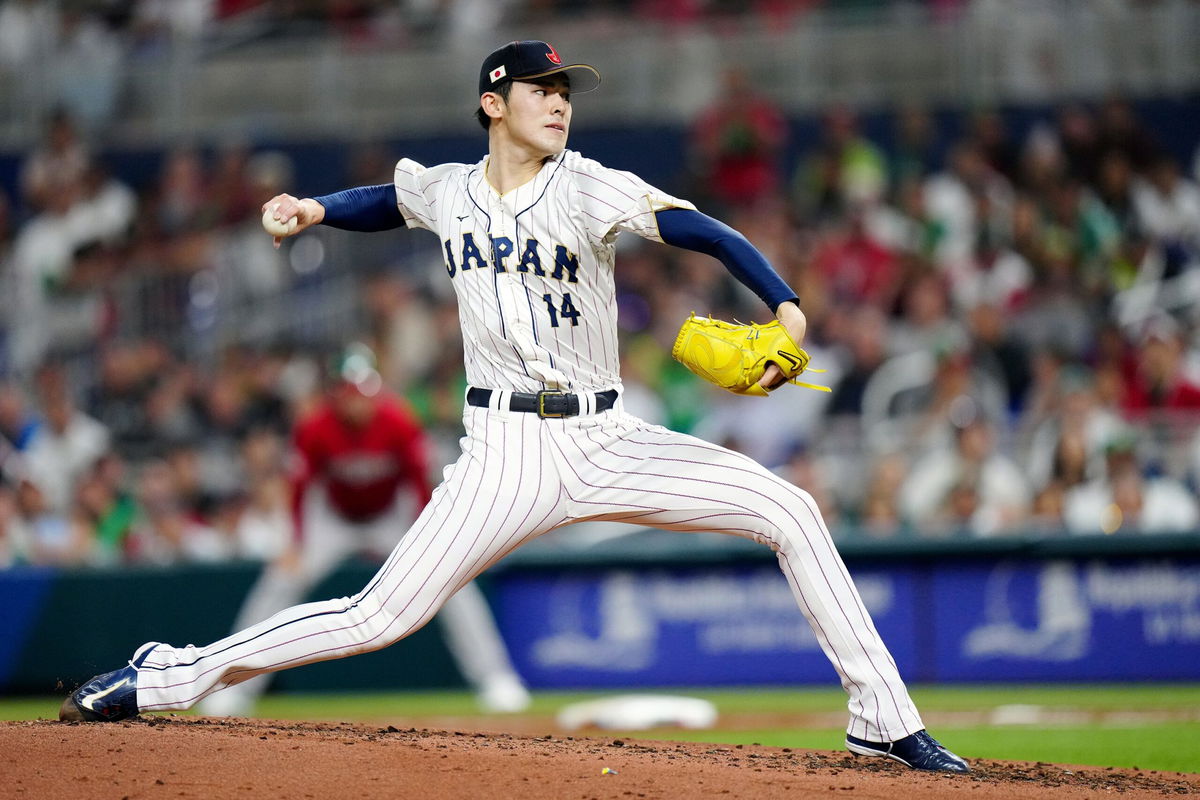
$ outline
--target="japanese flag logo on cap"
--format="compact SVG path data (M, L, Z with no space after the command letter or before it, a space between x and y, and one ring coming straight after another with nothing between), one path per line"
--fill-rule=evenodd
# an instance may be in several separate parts
M503 64L495 69L490 74L490 78L493 83L506 76L506 69Z

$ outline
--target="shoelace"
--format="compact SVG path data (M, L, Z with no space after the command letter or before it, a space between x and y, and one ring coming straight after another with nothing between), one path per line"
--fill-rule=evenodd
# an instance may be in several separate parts
M939 749L944 749L944 747L926 731L920 731L915 735L921 740Z

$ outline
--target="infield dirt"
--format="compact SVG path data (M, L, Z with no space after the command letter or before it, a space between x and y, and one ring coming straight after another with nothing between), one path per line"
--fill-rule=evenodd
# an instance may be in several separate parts
M890 800L906 798L1142 798L1200 794L1200 775L980 760L972 760L972 775L925 775L884 760L855 758L847 754L765 747L634 740L603 737L467 732L353 724L277 722L153 716L120 723L98 724L33 721L0 723L0 797L135 800L139 798L385 798L535 800L668 800L705 797L768 800L814 796Z

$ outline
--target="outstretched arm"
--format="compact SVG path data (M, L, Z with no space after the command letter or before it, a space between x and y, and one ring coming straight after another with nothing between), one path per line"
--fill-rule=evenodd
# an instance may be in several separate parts
M317 224L324 224L341 229L356 231L377 231L397 228L406 225L398 207L395 184L383 184L373 186L357 187L314 198L298 199L291 195L283 194L276 196L263 205L263 212L275 204L274 218L281 221L296 217L297 225L292 235ZM277 247L283 237L275 237Z
M767 304L798 346L802 346L806 333L807 321L798 304L798 297L771 266L764 256L740 233L727 225L698 211L671 207L655 213L661 239L667 244L711 255L721 261L735 278L753 291ZM784 379L782 372L772 364L758 383L768 389L781 384Z

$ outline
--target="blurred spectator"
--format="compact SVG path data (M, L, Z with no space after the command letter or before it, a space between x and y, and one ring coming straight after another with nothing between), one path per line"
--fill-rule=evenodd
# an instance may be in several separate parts
M150 437L150 449L154 455L160 456L174 446L186 442L194 441L202 434L201 421L198 408L194 402L196 376L194 369L180 363L169 363L162 366L144 396L144 418Z
M1108 264L1108 256L1113 249L1109 219L1100 206L1091 202L1091 196L1084 193L1082 185L1072 178L1063 177L1047 190L1045 200L1048 213L1044 219L1043 254L1067 280L1074 282L1076 292L1086 299L1101 296L1109 289L1110 270Z
M947 168L929 178L924 185L924 200L926 213L939 232L933 252L937 264L948 264L968 258L984 230L994 227L1003 230L1006 216L1011 213L1012 201L1011 188L1006 180L989 166L977 144L965 139L955 145L947 157ZM980 216L981 209L987 216Z
M285 353L277 349L264 349L245 352L242 368L242 390L246 398L242 419L247 433L271 432L277 435L285 435L290 428L292 421L287 401L281 390L282 377L287 365Z
M1050 201L1050 194L1061 182L1070 178L1069 167L1060 133L1049 122L1039 121L1029 129L1020 149L1017 173L1012 183L1016 189L1040 205Z
M965 398L971 398L988 418L999 421L1006 419L1006 396L1003 384L988 370L972 363L965 342L952 342L935 350L918 350L891 358L878 368L866 385L863 397L863 432L869 446L890 450L906 448L914 454L944 449L950 445L948 433L954 426L951 419Z
M900 492L908 473L908 463L905 457L896 453L882 455L873 461L865 491L861 502L858 526L863 535L870 539L887 540L900 536L905 528L900 509Z
M871 204L865 208L865 222L867 233L873 240L904 258L913 259L923 262L932 258L935 248L944 234L940 223L930 218L925 204L924 179L913 176L902 180L895 188L895 205L890 205L882 202Z
M1134 188L1135 174L1131 164L1126 156L1118 150L1110 150L1103 154L1098 165L1098 175L1095 188L1098 197L1114 220L1121 235L1125 237L1141 235L1140 223L1134 201Z
M40 198L41 211L22 227L13 245L10 290L16 301L10 311L10 363L15 372L26 375L41 361L52 344L63 349L82 348L94 342L104 320L104 305L100 290L113 278L118 267L111 248L123 242L131 226L135 210L135 200L129 188L107 176L102 169L84 163L79 174L68 179L62 170L48 168L49 182Z
M1026 429L1034 429L1058 413L1063 394L1063 377L1069 358L1051 346L1038 349L1030 349L1029 369L1030 373L1030 382L1023 401L1020 426Z
M1110 96L1103 104L1100 111L1098 131L1099 149L1103 152L1118 151L1139 171L1147 170L1160 150L1153 137L1137 118L1132 107L1127 100L1119 96Z
M1136 181L1133 188L1133 203L1140 230L1158 242L1165 252L1166 267L1163 277L1170 278L1200 259L1200 186L1182 176L1177 162L1172 158L1163 155L1153 161L1144 181Z
M662 398L659 378L665 366L665 354L650 337L641 336L632 338L622 349L623 356L621 361L622 401L627 412L654 424L666 424L668 415L667 408Z
M230 139L221 144L216 154L211 178L207 183L213 221L220 225L233 225L250 218L256 220L260 212L261 200L251 185L248 171L251 157L251 145L240 139Z
M679 321L690 310L741 319L763 313L758 301L704 258L622 240L617 274L626 404L675 429L706 431L812 483L825 476L843 528L860 524L864 536L939 535L976 527L987 499L985 470L965 468L945 485L922 530L908 529L896 499L909 457L958 452L951 419L960 395L972 395L985 409L1006 454L1026 468L1033 498L1030 535L1061 534L1069 498L1105 479L1104 446L1127 423L1141 436L1144 474L1163 472L1200 487L1200 350L1195 349L1196 267L1200 262L1200 174L1184 176L1175 156L1200 152L1191 131L1150 131L1124 98L1040 110L1023 139L1025 112L894 108L886 158L845 106L826 110L822 141L801 156L788 193L781 192L786 159L807 142L788 143L788 121L743 75L731 70L718 100L686 131L695 169L727 214L799 293L810 322L809 346L832 396L786 390L744 403L700 383L668 355ZM258 226L259 204L281 188L293 189L289 157L234 134L209 150L191 146L164 154L157 181L133 171L109 175L84 141L104 142L106 129L89 127L112 98L104 84L110 34L87 9L12 0L0 3L0 74L53 59L60 22L65 26L67 72L98 53L95 99L73 92L13 172L11 204L0 199L0 433L18 448L5 456L0 528L0 563L108 563L141 557L168 562L193 557L275 558L281 544L280 433L315 403L319 353L335 341L366 337L381 355L383 378L417 407L439 452L456 452L464 376L449 353L463 346L437 247L323 230L275 250ZM33 445L38 425L68 443L25 404L20 388L51 358L70 365L68 387L109 437L59 480L24 483L21 448ZM169 40L210 33L210 16L288 35L279 6L146 0L104 17L134 20L134 57L150 57ZM429 4L420 21L372 2L305 8L302 19L375 44L419 29L433 35L480 3ZM135 501L136 475L151 499L161 457L170 468L170 512L141 513L138 537L116 523ZM393 164L392 145L368 139L348 156L349 185L375 183ZM1127 530L1159 489L1126 475L1106 486ZM731 3L659 3L659 15L733 24ZM764 4L752 24L792 25L808 2ZM570 10L515 4L513 11L587 20L605 11L575 2ZM1024 30L1023 47L1050 43L1045 31ZM946 137L962 134L936 172ZM50 402L39 415L76 414ZM49 96L61 76L44 69Z
M137 511L134 497L127 487L127 466L123 458L115 452L104 454L96 464L88 480L96 485L91 489L94 500L89 509L95 537L97 562L107 564L117 564L127 559L132 546L131 541L132 527Z
M162 565L183 562L210 562L228 559L234 552L233 544L217 530L185 513L175 486L172 469L165 461L153 460L142 465L137 483L138 518L134 524L135 550L137 561Z
M243 389L241 376L234 365L226 365L201 389L200 406L202 433L195 449L198 457L199 483L203 495L211 500L221 500L234 494L242 487L244 479L239 456L242 440L248 432L246 421L246 395Z
M153 219L157 233L168 236L206 228L212 221L210 215L214 208L209 197L204 165L199 152L190 148L179 148L168 153L162 164L157 185L150 199L148 216Z
M435 309L426 297L420 294L412 282L390 274L382 274L369 278L365 283L363 293L364 305L370 317L370 326L380 361L380 371L387 385L401 391L421 380L430 370L436 360L449 358L446 354L428 346L427 332L433 330Z
M149 423L147 401L155 380L165 367L165 353L149 344L119 343L106 347L101 356L99 380L93 390L88 405L91 415L106 427L112 435L113 445L128 458L139 460L153 455L158 447L158 432Z
M165 460L170 472L171 484L176 502L187 517L194 519L206 519L219 505L221 496L209 490L202 481L202 468L200 455L196 445L189 441L179 441L168 448Z
M814 219L836 219L854 206L875 201L886 193L887 171L886 161L880 149L859 132L857 115L846 106L835 106L825 111L823 138L818 148L807 156L796 173L792 188L794 201L801 214Z
M965 536L971 534L982 502L981 493L981 477L979 469L973 464L965 467L948 489L941 502L922 526L923 533L928 536L940 537L945 536Z
M859 207L847 214L844 224L828 230L812 256L812 269L823 282L834 303L853 307L867 302L881 309L890 309L900 292L902 279L901 264L896 254L872 236L867 226L866 209Z
M832 393L827 410L828 415L861 415L863 407L863 396L870 378L884 361L887 355L888 335L887 319L879 309L870 305L863 305L849 313L844 349L837 355L842 364L840 380L832 384Z
M980 406L965 396L956 405L956 411L950 418L954 428L954 447L930 453L915 464L900 492L900 505L907 521L927 535L939 531L949 534L962 530L976 536L988 536L1018 531L1028 517L1031 498L1029 487L1022 472L1013 461L996 450L993 425L983 416Z
M1065 526L1064 516L1067 488L1060 482L1056 480L1050 482L1037 491L1033 499L1030 517L1027 524L1027 530L1031 536L1051 537L1062 534Z
M71 390L65 371L49 366L38 374L38 393L44 421L32 437L25 452L29 478L38 488L43 497L46 510L57 515L68 515L78 484L109 449L111 438L109 431L104 425L76 408L71 397Z
M901 355L920 351L934 353L961 349L966 345L967 337L962 323L951 314L947 282L942 275L930 270L923 270L917 274L911 276L901 290L900 303L903 316L893 324L890 348L892 354Z
M247 437L243 446L243 458L248 476L246 502L234 526L238 556L258 561L270 562L282 557L292 546L294 535L288 485L285 475L283 445L278 434L261 430Z
M946 271L953 300L960 313L967 313L985 303L1005 312L1015 311L1023 304L1033 284L1034 276L1032 267L1026 258L1009 246L1007 239L988 231L982 231L968 254L947 264Z
M29 375L40 364L54 340L51 313L51 300L61 289L69 284L77 242L70 225L70 212L78 198L79 184L73 183L57 183L45 196L46 208L21 228L14 242L11 259L12 279L10 283L14 302L10 307L9 352L8 362L17 374Z
M1066 490L1103 473L1103 449L1113 438L1126 429L1126 423L1112 410L1103 405L1098 394L1095 375L1088 369L1079 365L1068 365L1056 375L1057 395L1052 401L1051 414L1032 431L1027 458L1027 473L1034 488L1041 489L1056 481Z
M0 437L19 452L25 450L39 427L40 422L28 409L24 392L21 386L14 382L0 380Z
M1154 533L1193 531L1200 523L1200 510L1195 499L1181 483L1166 477L1148 478L1143 475L1136 451L1136 439L1122 435L1107 445L1104 475L1070 490L1065 500L1064 519L1068 530L1073 534Z
M1091 112L1082 105L1075 103L1068 103L1061 108L1058 114L1057 126L1061 150L1065 159L1067 174L1076 180L1091 184L1098 181L1103 153L1096 122Z
M91 163L81 177L80 197L72 215L72 226L80 246L96 245L110 247L124 244L131 231L137 208L137 200L133 191L123 183L110 175L105 167L98 163Z
M1099 177L1095 188L1097 201L1102 205L1112 230L1106 234L1113 239L1106 240L1110 250L1110 284L1117 290L1128 288L1132 284L1145 257L1146 249L1146 238L1139 219L1139 213L1134 202L1134 174L1130 162L1120 151L1112 150L1103 155L1099 163Z
M1121 404L1125 412L1134 418L1143 417L1153 412L1200 411L1200 385L1186 370L1186 345L1180 325L1168 316L1162 315L1151 321L1145 330L1132 373L1126 376Z
M73 525L66 513L57 513L49 506L46 496L38 485L31 481L26 480L19 483L17 489L17 507L30 561L35 564L68 566L85 564L92 558L94 543L87 528Z
M35 212L43 211L54 204L54 194L63 191L64 187L76 186L80 184L91 162L90 154L79 133L72 117L65 109L59 108L52 111L48 121L43 141L28 155L21 167L20 181L24 201Z
M1007 397L1007 409L1014 417L1020 413L1032 381L1028 348L1012 331L1012 322L999 305L988 302L981 302L967 312L971 359L978 367L994 376L998 383L1002 384Z
M909 104L901 107L896 111L894 119L894 152L891 157L890 182L893 187L898 187L910 182L920 183L931 173L935 165L935 122L927 110L915 105Z
M27 563L31 560L31 548L28 531L21 515L17 491L6 481L1 481L0 486L0 570Z
M93 564L110 565L120 563L124 559L126 543L135 514L132 498L117 492L103 474L101 469L95 469L79 481L70 518L75 540L89 543L88 561Z
M1001 114L993 109L976 113L971 120L970 138L984 162L990 170L1010 183L1016 182L1017 177L1019 156L1018 149L1010 137L1006 124Z
M1082 291L1082 283L1075 271L1071 243L1056 233L1036 204L1028 198L1020 198L1013 208L1012 231L1014 249L1031 264L1034 271L1034 280L1015 314L1014 330L1032 353L1048 350L1076 357L1084 357L1095 342L1096 330L1104 317L1096 313L1096 298Z
M702 192L707 189L718 203L727 208L753 206L779 191L780 156L787 132L786 120L775 104L758 93L746 73L737 67L724 71L719 95L715 102L701 113L694 123L690 134L697 179Z

